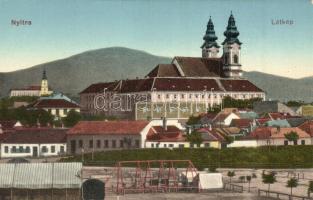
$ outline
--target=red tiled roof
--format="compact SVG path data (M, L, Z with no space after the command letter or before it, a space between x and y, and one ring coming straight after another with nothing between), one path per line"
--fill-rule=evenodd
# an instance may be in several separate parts
M66 100L62 99L43 99L39 100L33 104L32 105L33 107L40 108L79 108L79 107L76 103L70 102Z
M96 83L91 85L82 91L81 90L80 94L87 93L95 93L104 92L104 88L105 89L110 91L116 88L120 82L121 81L117 81L115 82L98 83Z
M174 60L177 60L181 69L186 77L222 77L223 75L223 71L222 66L223 68L223 62L221 58L212 58L192 57L175 57Z
M292 116L288 113L282 113L276 112L274 113L268 113L268 116L272 119L274 120L283 119L293 118L293 116Z
M173 64L159 64L151 71L147 74L147 77L180 77L180 75L175 65Z
M131 135L139 135L141 132L149 123L148 121L142 121L144 120L140 121L81 121L79 122L66 133L69 135L99 135L97 134L103 135L101 134L108 135L114 134Z
M119 92L122 93L140 92L143 91L150 91L152 87L153 83L153 78L148 78L150 79L141 79L125 80L121 81L121 86Z
M3 130L7 130L14 129L14 125L18 122L15 120L11 120L9 121L0 121L1 128L0 126L0 128Z
M248 91L259 92L263 92L263 90L259 88L249 81L247 80L241 79L243 80L230 80L222 79L224 80L220 80L222 84L226 91L230 91L241 92Z
M24 129L19 129L9 134L8 135L3 141L3 143L20 144L36 144L40 143L43 144L62 143L66 143L66 133L67 129L62 129L42 128L22 128Z
M312 138L313 136L313 120L309 120L305 122L299 126L297 127L300 128L302 130L306 131Z
M268 139L273 138L271 139L280 138L285 138L285 134L287 134L293 131L294 132L295 132L298 134L299 138L308 138L311 136L306 132L304 131L299 128L295 127L289 128L285 128L267 127L258 127L252 132L251 132L249 136L256 139Z
M250 123L251 124L253 120L251 119L232 119L232 121L230 125L231 126L237 127L240 128L245 128L250 127Z
M208 91L212 89L210 88L214 88L214 91L221 91L217 83L214 79L203 79L183 78L157 78L153 86L157 91L203 91L205 90Z
M150 141L154 141L173 142L177 142L186 141L186 139L182 132L181 133L180 129L175 126L167 126L167 130L164 130L162 126L155 126L151 127L147 135L147 140Z

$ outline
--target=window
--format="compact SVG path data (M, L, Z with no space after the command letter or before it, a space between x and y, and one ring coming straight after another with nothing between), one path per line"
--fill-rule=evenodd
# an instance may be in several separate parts
M30 147L28 145L25 150L26 153L30 153Z
M163 145L165 149L167 146L167 144L166 144Z
M105 140L104 143L104 147L107 148L109 147L109 143L108 140Z
M55 146L51 146L51 153L55 153Z
M67 109L64 109L64 114L67 115L68 111Z
M184 148L184 144L179 144L179 148Z
M171 148L175 146L173 144L169 144L169 148L170 146Z
M294 145L297 145L298 143L298 141L296 139L294 142Z
M140 141L138 140L136 140L135 143L136 148L139 148L140 146Z
M12 153L16 153L16 146L13 146L11 150Z
M151 143L151 147L154 148L154 143Z
M99 140L97 140L97 148L100 148L101 146L101 141Z
M112 148L116 148L116 141L114 140L112 140Z
M202 99L206 98L205 97L204 93L202 96Z
M158 95L158 99L161 99L161 95L159 93Z
M83 148L83 141L81 140L79 140L79 148Z
M185 95L184 97L184 94L181 94L181 98L184 99Z
M189 98L191 99L192 98L192 94L189 94Z
M8 151L8 146L5 146L5 153L8 153L9 149Z
M288 145L288 140L285 140L284 143L285 146Z
M168 99L169 98L169 94L166 94L166 98Z
M205 147L207 148L210 147L210 143L205 143Z
M58 117L59 113L59 109L56 109L56 114Z
M66 152L64 150L64 146L60 146L60 152L62 153Z
M21 153L23 153L23 146L19 146L18 152Z
M120 140L120 148L123 148L124 146L124 141L122 140Z
M236 55L233 56L234 62L236 64L238 64L238 56Z
M42 149L42 153L47 153L48 151L48 150L47 146L43 146Z
M195 98L198 98L198 94L195 94Z
M156 146L156 148L159 148L159 143L157 143Z
M93 140L89 140L89 148L93 148Z
M305 145L305 140L301 140L301 145Z

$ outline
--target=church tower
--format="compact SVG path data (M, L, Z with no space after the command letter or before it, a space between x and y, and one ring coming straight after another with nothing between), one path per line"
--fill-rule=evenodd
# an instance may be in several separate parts
M40 96L43 96L50 95L50 92L48 86L48 82L46 74L46 70L44 69L41 83L41 87Z
M236 23L235 25L235 20L232 13L231 14L228 21L228 25L224 34L226 38L222 44L223 46L223 60L224 64L223 67L224 71L224 75L227 77L233 78L237 78L242 76L241 61L241 54L240 56L241 44L242 44L237 37L238 37L239 33L237 30Z
M217 38L215 34L214 26L210 16L210 18L209 21L207 25L207 29L205 34L203 38L204 42L205 43L201 46L202 50L202 57L205 58L216 58L218 54L220 46L216 43Z

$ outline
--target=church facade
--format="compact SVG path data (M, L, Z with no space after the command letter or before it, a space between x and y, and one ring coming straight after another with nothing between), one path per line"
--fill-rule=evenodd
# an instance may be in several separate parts
M232 13L229 18L227 27L224 33L225 39L222 43L222 57L218 56L221 46L216 42L217 38L215 34L214 25L210 16L206 32L203 38L204 42L201 47L202 51L202 57L174 57L170 64L159 64L144 77L145 78L92 84L80 93L80 103L82 114L92 115L97 114L112 115L124 118L136 119L155 118L165 117L179 119L185 119L194 114L205 112L215 106L223 104L223 97L229 96L235 99L247 99L258 98L265 99L265 92L246 79L242 77L243 72L241 62L241 43L238 38L239 34Z

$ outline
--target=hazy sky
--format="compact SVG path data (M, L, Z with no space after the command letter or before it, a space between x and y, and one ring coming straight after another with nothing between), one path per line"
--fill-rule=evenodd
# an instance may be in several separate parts
M0 0L0 71L5 72L30 67L37 64L67 57L88 50L116 46L120 46L143 50L156 55L167 56L201 56L201 46L203 42L202 38L205 32L208 19L211 15L220 44L224 39L223 33L227 25L228 18L232 9L240 34L239 38L242 43L242 61L243 69L249 71L254 70L297 78L313 75L313 3L309 0L197 0L153 0L130 0L124 1L110 0L65 0L61 1L41 0ZM11 24L11 20L31 20L31 25L16 26ZM293 21L293 25L273 25L272 22L280 19Z

